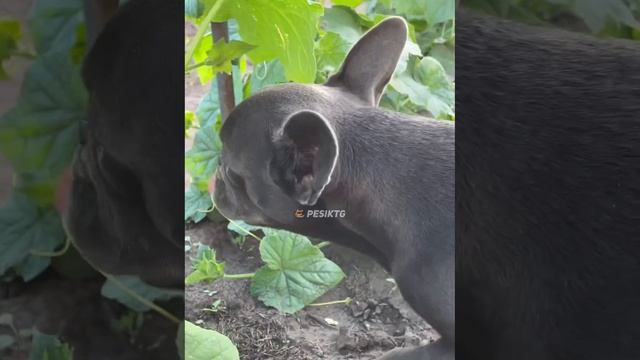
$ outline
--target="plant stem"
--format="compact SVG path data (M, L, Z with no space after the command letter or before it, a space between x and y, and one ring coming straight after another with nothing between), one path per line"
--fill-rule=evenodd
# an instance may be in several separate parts
M223 275L223 279L228 280L239 280L252 279L255 275L255 273L245 273L243 274L225 274Z
M317 307L321 306L325 306L343 304L347 305L351 304L352 300L352 298L348 297L346 299L333 301L320 303L314 303L307 305L310 306Z
M232 74L227 74L223 72L218 72L216 75L216 82L218 90L219 103L220 107L220 112L223 123L235 106L235 102L233 78ZM227 22L217 23L212 21L211 28L213 42L223 41L228 43L229 39Z
M198 28L195 36L188 43L186 52L185 57L185 66L190 62L193 56L195 49L203 36L206 30L210 27L210 23L217 13L225 0L217 0L212 6L209 10L205 18L203 19Z
M11 56L15 56L24 58L29 59L35 59L36 57L36 55L32 53L30 53L26 51L13 50L9 52Z
M248 235L252 237L258 241L261 241L262 239L256 235L249 231L243 228L235 222L222 214L229 222L233 224L238 228L244 232L245 232L245 235Z
M65 243L63 247L63 248L58 251L50 252L34 250L31 250L30 253L31 255L43 257L56 257L64 255L68 250L70 246L71 242L70 237L66 236L68 237L65 237Z
M320 249L321 249L330 245L332 244L328 241L323 241L319 243L315 246L318 247Z
M179 325L182 322L176 317L163 308L157 305L151 301L141 296L118 280L114 276L110 275L98 270L100 272L109 280L111 281L118 287L136 300L154 310L166 318L175 323Z

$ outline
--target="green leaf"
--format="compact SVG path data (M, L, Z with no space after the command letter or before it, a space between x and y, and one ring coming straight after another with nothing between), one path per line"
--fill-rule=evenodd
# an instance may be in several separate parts
M82 23L77 26L76 31L76 39L73 46L70 50L70 55L72 59L74 65L78 66L82 64L83 61L86 54L87 45L86 32L86 27L84 23Z
M20 23L18 20L0 19L0 80L8 79L8 75L5 71L2 65L3 62L11 57L11 52L17 49L18 41L21 36L20 27Z
M451 20L455 18L455 1L449 0L393 0L393 6L397 13L405 16L409 19L425 19L431 25Z
M202 127L211 126L215 123L216 119L220 113L219 99L217 83L214 79L211 83L209 92L202 98L200 102L196 111L196 115L199 120L199 125Z
M242 41L236 41L224 42L222 39L215 43L207 53L207 60L203 63L212 67L213 72L224 72L231 75L232 67L231 61L237 58L255 48L255 46Z
M45 334L35 330L33 336L32 347L29 356L29 360L73 360L73 351L69 345L60 341L57 337Z
M225 336L213 330L208 330L197 326L189 321L185 321L184 332L185 360L240 360L238 351L231 341Z
M196 114L190 111L185 111L185 132L193 127L197 121Z
M364 0L331 0L331 3L334 5L338 5L347 6L352 8L356 7L361 4Z
M437 44L430 50L429 55L438 61L442 65L450 79L455 79L455 52L454 48L441 44Z
M174 290L168 290L152 286L144 282L138 276L117 276L116 280L123 284L127 288L146 300L155 301L167 300L182 296L181 292ZM133 297L112 281L109 278L103 285L101 289L102 296L117 301L131 309L138 312L148 311L149 307Z
M348 7L336 6L331 8L326 9L321 22L321 26L323 30L339 34L344 39L352 45L356 43L362 34L362 27L360 23L360 19L357 13Z
M320 249L312 244L306 237L281 230L269 231L260 243L260 252L262 259L266 264L256 272L251 285L251 293L266 304L286 313L294 313L306 306L330 289L334 287L344 278L344 274L338 265L325 258Z
M316 63L313 51L314 47L314 41L317 31L317 19L323 14L323 8L321 4L304 0L238 0L234 1L227 1L222 7L221 14L229 15L237 20L239 27L239 32L243 40L257 47L247 54L254 63L271 60L277 58L284 66L287 79L298 82L307 83L313 82L316 74Z
M262 230L263 228L264 227L250 225L243 221L239 220L234 220L233 222L229 222L227 228L229 230L241 235L247 235L247 232L251 232L257 230Z
M205 281L214 281L223 277L225 266L223 262L217 262L215 250L206 245L200 245L198 251L198 255L193 265L194 271L186 277L185 282L188 286L189 285Z
M214 173L218 165L220 153L222 148L222 144L218 135L213 125L206 125L197 131L192 148L185 154L185 166L189 174L193 177L210 178Z
M318 71L324 75L322 81L326 80L328 74L336 73L344 60L352 44L337 33L327 32L319 41L316 48L316 56L318 63Z
M196 223L199 222L205 218L207 213L212 209L213 204L210 195L207 191L205 185L205 189L201 189L193 183L185 193L185 221L191 220Z
M595 0L575 0L573 7L576 15L580 16L594 33L598 33L603 30L607 20L610 18L617 22L623 23L633 28L640 29L640 23L633 17L633 13L623 0L611 0L607 1Z
M76 40L76 33L78 25L83 21L82 1L76 0L38 0L29 19L30 32L33 38L37 52L43 54L50 50L66 51L72 48Z
M184 321L180 323L177 334L176 341L176 345L178 350L178 354L181 360L185 358L185 323Z
M11 335L0 335L0 351L11 346L12 345L16 342L15 337Z
M27 72L17 106L0 118L0 151L8 157L17 172L24 173L45 173L51 178L56 176L69 164L78 141L78 127L81 120L85 118L86 106L88 98L79 73L72 63L67 51L58 51L48 53L39 58Z
M421 60L415 58L411 59L406 71L397 75L391 80L390 85L397 91L408 96L411 102L427 110L437 118L446 119L454 116L454 89L443 68L433 57L426 57Z
M207 61L209 50L213 47L213 42L211 33L202 37L195 48L193 56L194 62L197 64ZM214 72L212 67L208 66L200 66L196 68L201 85L209 83L214 77Z
M287 82L283 65L277 60L272 60L274 61L260 63L255 66L251 74L250 81L251 93L254 94L259 91L268 86Z
M185 0L185 6L184 10L185 12L185 16L189 18L198 18L204 15L204 5L201 1L197 0Z
M65 234L61 222L54 209L42 209L21 193L15 192L9 204L0 210L0 246L3 250L0 254L0 274L4 274L8 269L14 267L25 281L29 281L39 274L48 266L50 259L46 257L39 257L29 254L33 250L43 252L51 252L64 242Z

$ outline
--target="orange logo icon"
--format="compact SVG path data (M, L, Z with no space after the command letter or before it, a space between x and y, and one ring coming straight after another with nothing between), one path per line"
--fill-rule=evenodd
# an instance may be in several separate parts
M304 214L304 210L300 209L297 209L295 212L294 216L297 218L304 218L305 212Z

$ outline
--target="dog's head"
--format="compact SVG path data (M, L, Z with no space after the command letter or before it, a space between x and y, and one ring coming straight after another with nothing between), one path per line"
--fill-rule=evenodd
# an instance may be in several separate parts
M182 21L180 4L161 0L139 0L126 3L107 24L84 61L83 78L90 95L88 118L81 135L82 139L73 164L73 177L66 219L67 226L75 245L87 260L101 270L113 274L135 274L154 284L180 287L183 283L183 175L177 170L183 166L183 59Z
M377 106L385 87L392 76L405 44L407 36L407 26L403 18L393 17L381 22L362 37L352 48L338 73L334 75L323 85L283 84L266 89L241 103L224 122L220 133L223 146L220 164L210 186L213 190L215 204L224 215L234 219L241 219L252 224L287 228L296 222L296 209L316 206L323 193L333 185L341 154L339 130L335 126L335 113L347 113L355 108Z

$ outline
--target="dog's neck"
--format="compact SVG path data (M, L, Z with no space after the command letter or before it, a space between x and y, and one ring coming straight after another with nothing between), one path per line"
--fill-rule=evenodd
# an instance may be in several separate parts
M397 243L405 238L423 237L433 228L441 228L444 223L453 225L454 144L453 125L446 122L408 116L375 108L360 108L350 112L343 117L338 116L334 123L339 144L338 164L323 197L328 207L347 210L345 225L369 240L382 253L392 257L395 252ZM417 223L425 225L419 228L409 225ZM384 209L395 208L393 215Z

